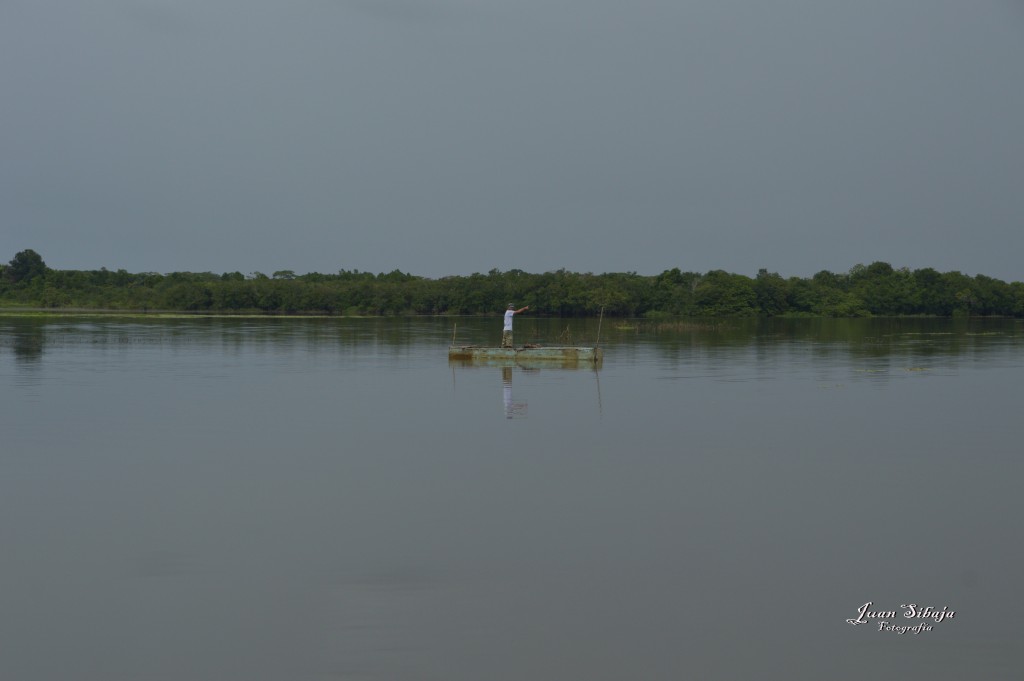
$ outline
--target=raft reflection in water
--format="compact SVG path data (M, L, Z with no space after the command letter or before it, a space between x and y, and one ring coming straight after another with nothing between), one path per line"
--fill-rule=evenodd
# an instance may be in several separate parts
M521 380L525 377L536 377L543 372L553 371L552 376L559 375L564 371L574 374L579 370L588 370L580 373L593 374L598 413L602 412L601 405L600 384L598 377L601 365L590 362L555 362L549 361L525 362L515 359L502 359L472 360L450 359L449 364L452 371L453 389L457 384L456 376L463 371L492 375L493 368L500 368L503 411L506 419L526 418L528 410L528 401L521 398L516 400L512 388L513 374L519 374ZM546 398L550 396L549 391L554 385L543 386L535 382L532 388L527 384L526 391L542 389ZM574 397L585 395L577 390L581 387L576 381L571 381L569 389ZM546 383L562 383L555 379Z

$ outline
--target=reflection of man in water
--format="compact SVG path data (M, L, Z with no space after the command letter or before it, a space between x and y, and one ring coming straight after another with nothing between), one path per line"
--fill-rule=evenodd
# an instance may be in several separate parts
M502 367L503 400L506 419L512 419L518 417L524 417L527 409L527 403L517 403L513 402L512 393L512 373L513 369L510 367Z
M512 371L511 367L504 367L502 370L503 394L503 399L506 418L510 420L513 416L512 389L511 381L512 375Z
M504 323L501 347L506 348L513 348L513 315L523 312L530 307L526 306L517 310L510 302L504 316Z

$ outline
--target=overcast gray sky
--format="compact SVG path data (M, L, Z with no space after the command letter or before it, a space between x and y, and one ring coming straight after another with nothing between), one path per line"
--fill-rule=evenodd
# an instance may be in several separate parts
M1024 2L1015 0L115 0L1 0L0 10L0 262L26 247L39 251L50 267L142 271L405 271L432 277L498 269L659 272L670 267L755 274L759 267L796 277L876 261L1024 280Z

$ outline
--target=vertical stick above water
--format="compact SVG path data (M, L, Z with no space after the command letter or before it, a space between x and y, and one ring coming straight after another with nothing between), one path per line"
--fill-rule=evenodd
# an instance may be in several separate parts
M603 305L600 311L598 330L597 333L597 339L595 345L595 349L599 347L600 340L601 324L602 326L604 306Z

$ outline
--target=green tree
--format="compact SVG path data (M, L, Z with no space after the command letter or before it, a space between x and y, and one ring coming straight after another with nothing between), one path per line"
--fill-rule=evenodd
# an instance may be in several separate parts
M6 277L13 283L25 282L27 283L38 277L45 276L46 272L46 266L41 256L35 250L27 249L16 254L5 270Z
M857 264L850 272L851 290L864 304L868 311L875 315L909 314L918 311L920 297L916 286L917 282L906 268L895 270L889 263L878 261L866 267Z
M756 295L752 280L744 275L731 274L722 270L713 270L706 274L696 288L695 299L702 315L711 316L748 316L755 313Z
M756 297L756 304L761 313L771 316L781 314L788 309L787 297L789 292L787 282L777 273L770 273L764 268L760 268L753 284Z
M918 299L919 303L918 312L923 314L947 316L951 315L957 301L955 295L941 274L933 268L922 268L914 271L913 275L919 295Z

